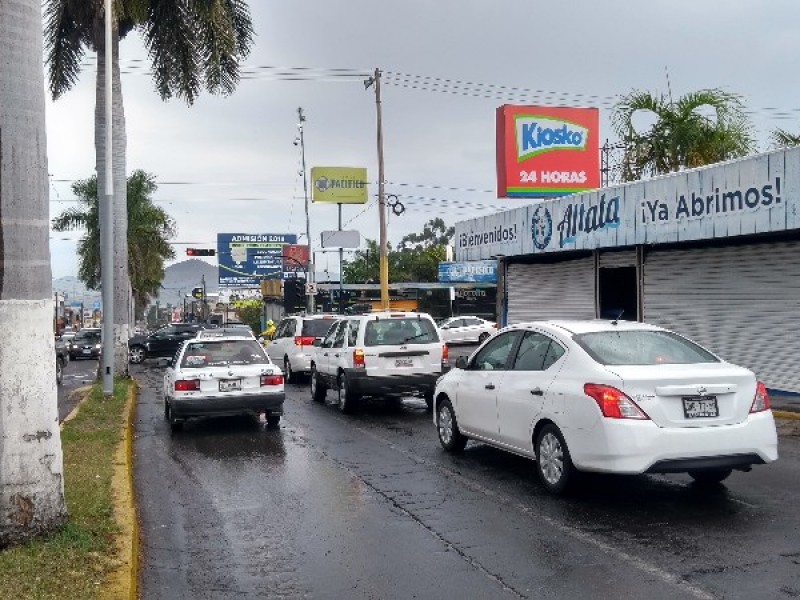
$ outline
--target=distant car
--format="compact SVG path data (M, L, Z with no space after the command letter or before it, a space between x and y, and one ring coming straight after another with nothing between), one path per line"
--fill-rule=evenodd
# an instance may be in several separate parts
M284 317L278 325L270 342L266 347L267 352L273 362L283 367L287 383L294 382L299 374L309 374L311 370L311 355L314 342L323 338L339 315L317 314L315 315L292 315Z
M183 342L196 336L203 328L202 324L190 323L174 323L163 327L148 335L135 336L129 339L128 343L129 353L129 361L134 364L142 363L146 358L173 356Z
M76 333L70 344L69 353L70 360L85 359L96 359L100 357L102 348L101 343L101 330L98 328L85 328Z
M77 333L74 332L64 332L60 337L60 341L64 343L67 351L68 353L72 345L72 341Z
M69 359L69 351L67 345L63 340L63 335L61 339L55 339L55 356L56 378L57 384L61 384L63 380L63 371Z
M436 381L448 367L448 347L441 340L437 326L431 317L426 313L389 311L372 313L338 319L323 340L315 345L311 365L311 394L314 401L320 402L325 399L327 388L338 391L339 407L343 413L357 412L362 396L402 397L408 395L422 396L431 408Z
M644 323L596 321L553 321L518 324L501 330L467 359L462 359L436 385L434 419L441 445L450 452L461 451L469 438L536 460L538 474L545 488L554 493L566 492L581 471L627 474L685 472L702 484L722 482L734 469L749 470L752 465L770 463L777 459L777 435L766 389L750 370L730 364L693 342L673 332Z
M164 377L164 414L173 431L180 429L188 418L265 413L269 427L278 426L283 410L285 396L283 375L280 368L272 363L261 345L251 336L232 333L223 329L214 329L201 332L196 338L185 342L168 362Z
M460 316L446 319L439 324L439 328L441 332L443 340L449 343L482 343L497 331L497 323L474 316Z

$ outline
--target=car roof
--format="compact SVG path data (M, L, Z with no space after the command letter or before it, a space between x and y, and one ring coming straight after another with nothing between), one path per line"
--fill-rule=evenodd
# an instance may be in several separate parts
M219 328L220 329L208 330L204 330L199 332L195 340L219 341L224 340L247 340L252 341L256 339L252 334L245 334L241 332L241 328L237 328L240 330Z
M407 311L389 310L387 311L379 311L361 315L352 315L352 317L363 317L372 320L411 317L424 318L433 319L428 313L413 311Z
M666 331L662 328L651 324L625 320L616 321L597 319L589 320L557 320L539 321L520 323L513 325L510 328L514 329L519 328L528 329L536 327L546 329L550 331L557 331L570 334L578 334L607 331Z

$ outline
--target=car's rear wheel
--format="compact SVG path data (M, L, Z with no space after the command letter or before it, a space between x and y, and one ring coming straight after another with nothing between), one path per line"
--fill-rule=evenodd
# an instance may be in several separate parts
M271 428L274 428L278 426L281 418L278 414L274 416L267 416L267 426Z
M431 392L427 392L424 394L424 398L428 410L432 410L434 401L434 393L432 390Z
M694 479L697 484L708 485L718 484L725 480L732 472L732 469L715 469L711 470L707 470L689 471L689 475Z
M339 404L340 411L346 414L352 414L356 412L360 401L360 397L352 391L347 381L347 377L343 374L340 374L338 380Z
M146 349L142 346L135 345L129 348L129 361L133 364L138 364L142 363L145 359L146 355Z
M284 359L284 369L285 379L287 383L294 383L296 379L296 376L292 369L291 363L287 356Z
M177 420L174 416L170 406L168 402L165 402L165 415L169 423L171 431L175 432L179 431L183 429L183 420Z
M326 397L327 388L324 384L320 382L318 373L314 364L312 367L310 382L311 395L313 401L323 403Z
M541 482L548 491L555 494L562 494L568 491L574 483L577 475L572 463L568 448L561 432L553 423L544 426L537 437L535 450L537 469Z
M63 380L64 359L60 357L57 357L56 362L56 380L57 384L61 384Z
M478 338L478 342L482 344L489 336L489 333L485 332L484 332L480 334Z
M439 405L437 412L437 428L439 440L443 448L449 452L459 452L463 450L467 443L467 439L459 430L454 410L449 400L445 399Z

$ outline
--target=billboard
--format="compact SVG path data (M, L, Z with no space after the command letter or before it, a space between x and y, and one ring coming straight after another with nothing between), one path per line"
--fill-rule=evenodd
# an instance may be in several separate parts
M497 264L495 260L478 260L480 261L456 262L440 262L438 268L438 280L442 283L497 283Z
M258 287L262 278L285 278L283 255L284 246L296 244L298 237L294 234L269 234L221 233L217 235L218 277L220 287Z
M284 275L291 273L305 273L307 270L310 256L309 245L288 244L283 247L282 258Z
M594 108L577 108L504 105L496 109L497 162L498 198L511 197L536 198L559 197L600 187L599 140L599 110Z
M311 171L312 187L312 201L316 203L353 204L365 204L368 198L367 187L367 168L335 167L312 167Z

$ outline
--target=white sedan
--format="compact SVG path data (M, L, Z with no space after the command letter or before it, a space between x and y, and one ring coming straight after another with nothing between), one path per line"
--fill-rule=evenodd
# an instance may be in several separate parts
M446 319L439 324L439 328L442 336L443 341L450 343L466 343L475 342L482 343L497 331L497 323L474 316L460 316Z
M581 471L629 474L688 472L698 483L719 483L735 469L748 471L752 465L770 463L777 459L777 434L765 386L747 369L730 364L684 337L664 329L642 323L598 321L552 321L520 324L505 328L439 380L435 392L433 417L442 446L449 451L461 451L470 438L535 460L543 487L554 493L566 492Z
M163 359L167 367L164 377L164 404L165 416L173 431L180 429L186 419L196 417L265 413L269 427L277 426L283 411L285 395L283 374L278 366L272 363L261 345L250 335L222 330L208 330L201 332L196 338L185 341L172 359Z

